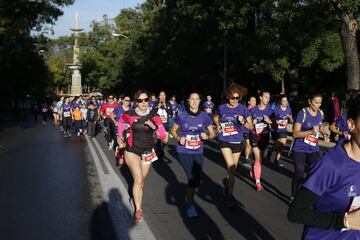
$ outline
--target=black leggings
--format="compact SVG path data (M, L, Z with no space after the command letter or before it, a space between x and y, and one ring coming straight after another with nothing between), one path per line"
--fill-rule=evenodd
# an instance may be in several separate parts
M72 126L72 118L70 117L63 117L63 129L65 133L69 132Z
M306 163L308 163L310 168L312 164L314 164L316 160L320 157L320 153L318 152L308 153L302 152L298 152L294 151L294 168L295 168L294 172L294 176L292 184L292 195L293 197L300 188L301 187L304 180L304 176Z
M115 125L111 118L105 118L104 123L105 127L107 128L107 132L106 139L109 144L113 139L115 142Z

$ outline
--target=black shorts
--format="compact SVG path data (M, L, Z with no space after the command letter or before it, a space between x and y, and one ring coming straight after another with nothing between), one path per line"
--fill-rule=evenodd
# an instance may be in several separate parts
M243 133L243 136L245 140L249 140L249 133Z
M262 150L264 150L269 144L269 140L270 134L268 133L263 133L258 135L254 133L250 133L250 144L252 148L256 148L256 147Z
M286 140L287 136L287 132L271 132L272 139L275 141L277 141L278 139L285 138Z
M245 147L244 142L238 143L233 143L221 141L219 141L219 145L220 149L225 148L229 148L232 152L233 153L239 153L243 151L244 147Z

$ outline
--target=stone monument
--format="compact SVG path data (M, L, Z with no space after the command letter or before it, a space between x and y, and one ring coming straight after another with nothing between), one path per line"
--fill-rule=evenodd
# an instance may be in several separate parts
M81 65L79 60L80 50L78 42L78 37L79 33L84 29L78 27L78 20L79 16L77 11L75 14L75 19L76 23L75 24L75 28L71 28L71 31L73 31L74 35L75 42L73 48L73 63L69 64L68 63L68 68L72 70L72 76L71 95L74 96L78 96L82 94L81 76L80 69Z

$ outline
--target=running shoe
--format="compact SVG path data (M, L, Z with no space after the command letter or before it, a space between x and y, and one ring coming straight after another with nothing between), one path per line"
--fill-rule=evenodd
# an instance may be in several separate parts
M134 214L134 219L135 223L143 221L142 220L142 210L136 210Z
M232 195L231 197L228 197L227 200L227 207L230 208L234 207L236 203L235 199Z
M274 164L279 167L283 167L284 166L282 162L280 160L276 160L275 159Z
M78 131L77 136L80 136L80 132L79 133Z
M262 183L256 183L256 190L258 191L262 191L263 189L262 185L260 184Z
M190 206L186 211L187 216L190 218L194 218L198 216L198 214L196 210L195 206L194 204Z

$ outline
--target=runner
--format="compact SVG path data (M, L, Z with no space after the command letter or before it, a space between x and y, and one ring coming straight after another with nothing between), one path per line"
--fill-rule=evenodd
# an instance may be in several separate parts
M293 121L292 115L292 111L288 104L287 96L283 94L279 96L279 104L274 110L274 114L275 120L276 122L274 131L271 132L273 140L274 140L274 149L276 152L276 158L274 162L277 166L282 167L283 167L283 164L280 159L281 159L282 153L286 144L288 131L287 130L288 123L292 123Z
M61 109L63 122L64 137L66 138L70 136L71 136L71 132L72 120L72 113L71 104L68 97L66 97L64 102L62 106L62 111Z
M43 125L47 125L47 120L49 108L48 103L45 101L44 101L41 106L42 112L42 123Z
M82 120L83 118L82 113L79 107L80 106L76 106L74 110L73 108L72 114L72 118L74 122L75 132L77 135L77 137L78 135L79 137L82 132Z
M347 125L350 131L351 140L343 144L339 144L335 147L328 150L325 155L320 158L312 165L309 176L297 194L288 211L288 219L292 222L304 224L303 239L315 239L319 240L338 239L360 239L360 179L359 175L360 169L360 94L351 100L349 105Z
M188 217L192 218L198 216L194 203L194 194L197 187L199 186L201 173L204 161L203 150L203 141L209 139L215 138L215 133L212 126L212 120L207 114L199 109L200 101L200 97L198 93L194 92L189 95L187 111L181 113L176 117L171 130L171 133L178 143L176 150L181 163L188 179L186 195L188 206L186 213ZM205 133L209 131L209 135ZM179 130L179 135L177 134Z
M235 179L234 177L241 153L244 148L242 126L244 125L250 129L253 127L250 113L246 107L239 103L239 102L246 92L246 88L233 83L227 88L226 95L228 103L220 105L214 117L214 123L217 125L219 146L227 166L227 174L223 181L227 202L227 206L231 207L235 205L235 199L233 195L233 191Z
M171 104L170 103L166 101L166 93L163 91L162 90L159 94L159 99L158 103L154 106L153 111L159 115L162 121L164 127L167 132L169 131L170 123L170 119L173 113L172 112ZM163 142L159 140L157 144L157 146L156 151L159 157L159 158L163 158L164 154L164 146Z
M254 156L254 162L251 170L250 175L255 178L255 182L257 191L262 191L263 189L261 182L261 163L264 155L266 155L266 151L269 143L270 127L272 123L273 111L269 105L270 97L270 93L267 91L260 91L260 103L256 106L251 109L251 114L253 119L254 127L250 132L249 139L250 137L250 142Z
M322 103L322 95L316 93L311 95L308 101L309 106L300 110L297 115L294 125L293 130L293 136L295 140L293 150L295 171L292 186L292 193L290 201L292 201L294 196L301 186L303 181L305 170L305 166L308 161L310 166L314 163L316 159L320 157L319 148L319 134L321 133L324 137L325 142L328 143L330 142L329 136L325 133L322 124L324 117L322 110L319 109Z
M90 137L91 138L95 137L96 133L96 123L98 120L98 111L95 109L94 104L95 103L90 102L89 108L87 112L87 120L88 130L88 134Z
M82 113L82 123L81 127L83 131L83 134L86 134L87 132L87 115L88 109L85 103L83 105L82 103L81 109L80 109Z
M345 140L350 140L351 136L347 125L347 115L341 115L337 120L330 125L330 128L331 132L339 136L337 142L337 144L343 144Z
M135 222L138 222L142 220L142 203L144 182L150 168L152 162L157 161L157 156L154 149L155 145L154 134L166 144L168 140L168 135L165 130L160 117L155 112L150 111L149 102L149 98L150 94L145 90L140 90L135 93L134 98L136 101L138 106L134 109L123 114L118 124L118 141L119 145L125 145L125 139L123 136L124 126L127 121L130 125L130 135L126 140L125 158L127 164L130 169L134 181L133 186L133 197L135 207L134 218Z
M247 128L243 126L242 129L245 142L245 149L244 151L245 155L245 159L240 158L240 163L247 167L249 167L249 165L251 169L250 163L251 145L250 146L249 134L250 130ZM252 108L256 106L257 102L256 97L254 96L250 96L248 101L247 104L248 104L247 107L250 112Z
M207 102L206 100L203 104L203 109L211 118L213 114L213 112L215 105L212 101L212 98L209 94L207 97Z
M155 106L157 101L157 99L155 93L152 93L151 96L151 100L150 98L149 105L152 110Z
M121 118L123 114L131 109L130 107L131 101L130 96L126 95L122 98L122 104L119 104L117 108L114 109L112 116L112 120L116 122L115 124L117 127L118 123L118 122ZM116 142L115 155L115 162L116 166L123 165L124 161L124 149L125 145L123 146L119 146ZM125 139L128 137L130 124L126 122L124 126L124 130L123 134Z
M54 100L51 106L51 110L53 114L53 118L54 120L53 124L56 126L60 125L59 124L59 111L57 106L57 102L58 101Z
M108 143L109 150L112 150L114 147L114 140L116 136L115 133L115 124L113 120L111 119L113 110L119 105L113 101L115 100L111 94L109 97L108 95L108 102L104 104L101 108L100 113L101 111L101 115L104 119L104 123L106 134L106 139Z

